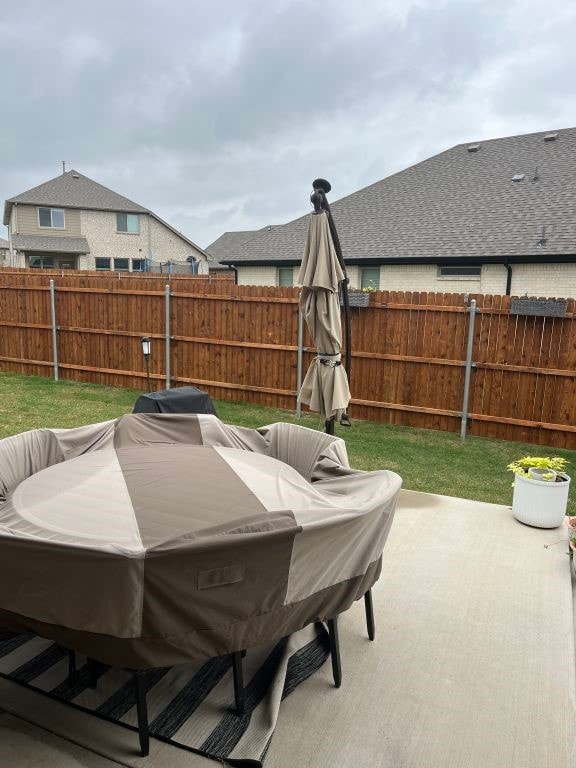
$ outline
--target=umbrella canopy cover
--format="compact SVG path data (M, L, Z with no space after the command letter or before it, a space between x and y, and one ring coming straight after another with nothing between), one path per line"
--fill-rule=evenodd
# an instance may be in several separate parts
M338 293L339 282L345 278L331 237L327 213L322 213L310 215L308 236L300 270L297 278L303 287L300 296L300 306L317 349L317 355L310 365L299 394L300 401L309 405L311 410L319 412L326 418L340 417L341 413L346 410L351 397L346 372L341 362L342 331Z

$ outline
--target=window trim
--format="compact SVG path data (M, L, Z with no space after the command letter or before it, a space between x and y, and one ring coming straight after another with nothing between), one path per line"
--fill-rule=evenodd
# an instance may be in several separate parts
M38 228L47 229L57 229L61 230L66 229L66 222L65 209L61 208L54 207L48 206L37 206L37 214ZM52 211L62 211L63 225L62 227L52 225ZM50 211L50 218L51 222L50 226L40 224L40 210L46 210Z
M140 213L116 212L116 231L118 234L129 235L141 235L140 226ZM135 216L138 224L138 228L136 232L128 231L128 217ZM126 222L127 230L122 230L118 228L118 216L126 216Z
M122 272L130 272L131 260L129 257L114 257L113 261L114 263L113 271ZM117 268L116 263L118 261L126 261L126 268Z
M361 290L367 289L368 290L379 290L380 286L381 270L379 264L374 266L368 266L360 267L359 282L359 286ZM372 286L363 286L363 275L365 270L377 270L378 274L377 284Z
M277 287L294 287L294 267L277 267ZM286 285L281 283L280 279L280 275L282 271L289 272L291 273L291 281L290 285Z
M42 254L40 255L26 256L27 267L31 269L54 269L54 257L51 255L46 255ZM40 264L32 265L30 262L31 259L40 259ZM44 264L45 258L51 262L48 266Z
M146 272L147 270L147 259L142 257L135 257L137 258L132 258L130 261L130 271L133 272ZM134 264L136 262L142 262L144 266L144 269L135 269Z
M95 257L95 271L112 271L112 259L109 257ZM98 267L96 263L100 260L104 260L108 261L108 268Z
M437 265L437 278L441 280L460 280L481 281L482 265L467 265L463 264L455 265L445 265ZM452 274L442 274L442 269L475 269L479 270L477 274L454 273Z

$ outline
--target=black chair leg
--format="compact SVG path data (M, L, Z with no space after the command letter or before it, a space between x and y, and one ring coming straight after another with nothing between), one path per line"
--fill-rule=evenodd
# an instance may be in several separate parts
M68 684L71 685L76 681L77 677L76 659L75 652L72 650L68 649Z
M337 617L336 617L327 621L329 631L330 649L334 682L338 689L341 685L342 675L337 623Z
M372 642L375 638L375 625L373 607L372 597L371 590L368 590L364 595L366 618L368 637Z
M98 673L98 663L93 659L89 658L87 659L88 675L88 687L91 689L97 689Z
M236 652L232 654L234 687L235 701L236 711L238 715L244 714L245 710L245 694L243 678L243 670L242 659L245 654L245 650L241 652Z
M139 738L141 753L142 757L149 756L149 728L147 708L145 673L138 671L134 673L134 682Z

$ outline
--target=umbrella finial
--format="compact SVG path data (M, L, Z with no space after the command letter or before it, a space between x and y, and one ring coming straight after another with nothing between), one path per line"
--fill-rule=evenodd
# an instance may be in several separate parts
M315 213L319 213L325 210L330 210L326 195L331 189L331 185L326 179L319 178L312 181L313 190L314 190L310 198L315 210Z

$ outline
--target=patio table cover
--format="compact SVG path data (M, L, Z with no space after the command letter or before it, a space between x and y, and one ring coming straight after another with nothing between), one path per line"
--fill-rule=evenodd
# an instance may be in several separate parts
M0 626L16 631L31 631L111 665L141 668L165 666L229 653L279 639L316 620L334 617L366 592L379 576L382 552L394 513L402 478L390 471L364 472L350 469L343 440L295 425L279 423L255 430L226 425L211 415L131 414L108 422L68 430L42 429L0 440Z

